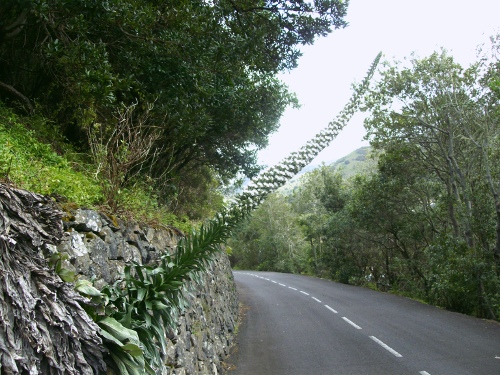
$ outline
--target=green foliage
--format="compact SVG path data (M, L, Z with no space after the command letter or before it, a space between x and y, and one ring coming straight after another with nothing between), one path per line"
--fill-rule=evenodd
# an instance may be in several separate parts
M277 72L295 67L300 54L298 47L303 44L311 44L317 36L325 35L333 29L344 27L348 1L324 0L313 2L273 0L264 5L257 1L235 2L230 0L153 2L132 0L99 2L86 0L77 0L69 2L10 0L0 6L0 99L13 104L20 103L29 108L36 101L43 114L56 121L57 126L77 146L86 147L86 130L96 122L112 128L115 108L137 103L137 112L146 111L152 103L156 104L150 120L161 132L157 159L149 159L148 172L157 182L159 191L182 171L207 166L216 171L222 179L228 179L241 171L252 177L259 171L254 151L266 146L268 135L277 129L279 118L287 106L296 104L296 99L275 76Z
M55 271L63 281L70 282L74 282L76 278L75 272L63 267L63 262L67 260L70 256L66 253L57 253L52 254L49 260L49 264L53 267Z
M336 171L329 167L325 166L306 175L303 183L293 196L293 208L299 214L302 231L307 237L310 245L309 251L314 267L314 272L319 275L331 278L340 282L357 284L364 275L364 268L370 264L370 257L358 251L358 245L363 242L352 230L360 225L349 213L348 205L352 199L352 186L344 180L340 172Z
M500 281L496 274L491 255L486 253L481 249L469 249L466 243L458 241L453 238L449 237L440 239L426 249L429 265L430 285L429 302L455 311L478 316L484 316L489 314L491 309L498 315L499 303L498 288Z
M159 370L166 348L164 329L174 324L176 312L184 308L183 287L188 280L196 280L199 273L204 271L213 254L221 250L221 246L256 206L266 198L273 189L283 184L305 163L315 157L347 122L354 112L379 59L379 55L372 66L364 82L356 88L353 97L337 119L332 122L327 129L276 168L263 174L254 180L254 185L238 197L226 208L221 210L214 218L180 241L174 254L163 256L158 264L153 266L127 265L122 279L100 291L94 288L89 281L76 280L75 289L90 299L91 303L84 306L87 312L101 328L100 334L109 350L116 371L125 374L154 373ZM13 112L1 106L0 139L3 145L1 156L7 166L2 172L5 178L38 192L64 194L73 202L89 205L97 202L98 197L102 199L101 186L82 172L74 171L73 166L83 169L81 164L73 164L52 150L52 145L40 142ZM126 207L131 210L141 207L146 211L159 208L155 190L144 188L150 181L131 179L115 199L123 199L117 207ZM305 270L305 261L296 262L290 253L300 254L304 246L297 227L281 228L280 246L288 252L288 258L280 257L272 266L284 271ZM50 177L52 168L67 177L59 188L49 185L44 178L33 179L31 166L37 167L38 163L44 166L44 177ZM74 275L63 268L65 254L54 254L51 261L56 271L64 280L74 280ZM95 200L77 195L95 191ZM78 190L71 190L69 182L78 184L81 177L82 183ZM284 203L282 213L290 212L288 203ZM41 118L39 126L46 124ZM207 178L209 184L214 180ZM128 152L126 144L124 154ZM39 184L46 184L45 189Z
M275 76L277 72L295 67L299 56L298 45L312 43L316 37L343 26L348 2L340 0L302 1L284 1L236 3L232 0L181 2L96 1L80 0L68 2L10 0L0 5L0 100L33 113L35 101L38 112L53 120L58 130L82 151L92 151L95 181L89 179L86 164L78 161L83 184L72 173L71 183L79 185L76 193L69 190L70 180L62 177L73 165L31 134L13 126L0 128L5 149L0 156L5 163L1 173L27 188L43 193L58 193L79 204L105 203L112 209L156 208L177 201L181 195L180 184L168 189L186 171L192 180L200 170L206 174L198 184L207 191L240 172L250 176L257 174L256 151L266 145L268 134L277 129L279 118L287 106L296 104L296 99ZM338 133L356 111L381 55L375 59L363 83L355 87L353 96L339 116L321 133L282 163L256 178L253 185L211 221L180 241L175 254L163 256L160 263L154 266L128 265L122 280L97 292L89 282L77 282L75 288L93 302L85 307L97 323L117 370L123 374L153 373L159 370L166 347L163 329L173 324L176 311L183 308L182 289L186 281L195 279L220 246L259 203L318 154ZM188 194L209 202L195 212L184 210L184 215L199 218L220 205L216 196L194 188ZM302 247L300 236L294 236L295 245L289 242L297 228L284 229L280 247L286 246L289 253ZM286 271L299 268L282 257L272 265ZM143 139L149 129L155 129L152 142L135 147L133 142ZM63 255L55 255L53 261L56 270L65 278L62 267ZM10 137L11 127L27 138L21 142ZM143 127L145 116L151 126ZM134 158L136 150L146 153ZM120 126L126 124L126 131L121 133ZM152 190L144 188L144 184L154 186Z
M312 161L317 154L331 142L343 128L358 109L360 101L366 90L382 54L378 54L369 69L365 78L362 83L354 87L353 94L349 101L340 113L324 129L302 147L298 152L294 152L277 165L261 173L258 177L253 179L245 191L239 195L231 207L236 210L256 207L265 200L270 193L284 185L287 181ZM261 268L272 269L278 269L284 271L292 271L297 268L305 268L302 261L298 261L299 267L293 261L294 257L292 254L295 250L295 244L286 242L291 238L289 227L293 219L290 219L288 225L274 230L279 233L278 237L272 232L265 236L264 243L258 243L250 249L242 252L243 256L253 253L253 260L247 262L251 267L259 263ZM250 224L247 232L243 231L241 235L244 239L250 233L254 242L259 240L259 233ZM260 248L265 242L269 245L270 250L263 261ZM272 221L264 218L259 221L265 223L263 228L259 226L259 231L275 226ZM290 211L287 207L281 211L283 216ZM247 237L244 242L240 240L240 246L245 247L244 243L249 241ZM287 240L277 244L279 238L286 238ZM296 247L300 249L304 246L300 245ZM288 255L280 256L280 252ZM297 254L304 252L300 250ZM316 263L316 255L314 262Z
M358 174L362 174L369 173L376 170L377 158L376 153L371 147L367 146L356 150L342 158L336 161L332 164L329 167L341 173L344 178L349 178L354 176Z
M95 167L81 154L76 154L58 134L52 124L42 117L17 115L11 110L0 104L0 180L12 183L19 187L42 194L60 197L72 204L105 209L119 216L155 225L172 225L186 232L190 232L191 220L199 220L210 215L222 205L222 198L216 188L216 183L209 171L196 177L207 176L208 182L197 190L192 187L193 193L187 197L195 196L190 206L186 201L161 204L154 182L149 178L132 178L113 198L116 203L114 211L104 205L104 197L100 178L96 179L91 170ZM185 183L196 185L191 178L187 177ZM62 156L53 150L61 150Z
M112 316L115 311L110 306L109 300L110 296L109 290L105 287L102 292L95 288L90 281L84 279L75 281L75 290L85 297L89 298L91 302L82 306L98 325L101 329L99 333L109 351L109 354L113 361L109 364L119 373L123 375L141 375L146 373L155 374L146 361L144 355L144 344L140 339L138 334L135 330L128 328L113 317Z
M191 220L198 221L208 217L212 217L223 208L224 201L220 183L215 172L206 166L187 170L179 176L173 178L168 187L170 191L168 194L169 198L164 204L179 217L187 217Z
M118 209L119 201L117 195L125 186L126 181L138 175L147 161L155 156L154 146L160 137L159 129L149 125L149 114L151 107L138 117L135 115L137 103L129 106L123 106L116 111L114 123L109 126L95 124L89 128L88 134L92 158L97 169L95 176L100 183L107 203L114 212Z
M217 214L215 218L203 225L179 242L175 254L164 254L159 265L154 266L136 265L126 267L124 277L113 285L109 285L103 288L100 303L87 306L87 311L103 329L102 335L110 346L112 355L116 365L122 374L134 373L142 368L154 374L161 366L161 359L166 349L164 328L174 325L176 312L184 307L182 289L187 281L196 279L198 273L204 271L213 254L221 250L221 244L228 240L239 224L245 220L253 209L268 196L272 189L264 183L270 179L274 181L271 186L283 184L287 181L283 176L293 175L300 164L314 157L345 123L355 110L357 100L366 88L367 83L373 74L379 55L372 66L363 84L359 86L347 107L342 113L342 118L328 125L335 129L327 134L322 133L302 150L300 157L291 156L293 163L285 162L273 171L265 173L254 181L255 185L242 194L228 207ZM279 257L272 266L284 271L294 271L297 265L289 262L295 258L291 253L298 253L296 243L300 245L301 237L295 236L296 244L290 241L297 229L289 226L280 231L280 236L272 235L281 242L277 249L286 247L288 257ZM289 207L285 204L281 213L290 212ZM84 293L88 293L86 285L78 287Z
M146 373L151 374L155 374L145 361L144 354L139 336L136 331L127 328L123 325L113 318L107 316L98 320L97 323L101 329L100 333L106 346L109 350L112 359L117 371L122 375L142 375Z
M198 280L199 273L204 271L215 253L221 250L220 244L224 242L235 227L249 212L243 211L233 211L232 213L222 214L179 242L175 254L164 254L158 265L150 266L136 264L126 266L123 278L118 280L112 285L107 285L99 292L87 284L75 286L80 293L94 298L94 305L86 306L87 311L103 330L101 334L110 349L114 362L121 374L135 374L145 370L153 374L162 368L162 356L166 355L167 345L164 329L173 328L176 321L177 313L185 308L186 304L183 293L187 281Z
M444 51L423 59L411 58L406 66L387 63L380 73L380 80L365 98L365 108L370 111L366 124L370 140L377 153L377 166L363 174L346 177L328 167L323 167L305 175L289 197L291 205L285 217L293 223L298 223L300 232L307 242L307 252L311 272L345 283L359 284L412 297L453 310L482 317L498 319L500 304L500 217L499 162L498 93L496 89L499 73L498 61L483 60L464 69ZM263 258L264 250L277 240L269 236L259 243L269 223L261 220L276 211L276 207L263 205L257 217L262 223L248 223L233 253L240 265L266 268L272 266L272 258ZM357 158L341 159L337 164L352 163ZM273 181L262 179L262 186Z
M371 115L365 123L375 146L385 150L389 153L379 171L387 181L397 181L410 188L402 197L412 196L413 203L409 207L415 207L408 217L421 217L438 238L454 238L449 244L462 244L459 246L450 245L456 255L450 263L452 270L454 261L473 275L473 269L484 262L483 253L493 255L488 262L500 259L500 233L495 228L495 220L498 226L498 186L499 175L496 147L499 131L497 124L497 106L495 97L487 86L498 67L498 62L487 63L483 60L465 69L456 63L445 51L421 59L411 58L409 67L388 64L382 74L381 80L370 93L367 102ZM440 302L452 308L470 312L473 306L481 306L480 298L486 298L487 292L483 289L478 289L479 297L460 306L451 301L459 297L452 297L471 289L468 278L442 276L444 281L437 283L450 291L449 302ZM420 232L406 234L415 241L422 241L420 247L444 246L429 236L419 236ZM485 315L496 317L495 309L491 305ZM421 272L417 272L429 291L430 285ZM467 251L460 248L465 243ZM415 271L417 266L413 262L412 267ZM413 162L404 162L402 157Z
M266 230L273 227L272 219L275 212L298 229L305 240L309 269L316 274L329 277L340 282L362 285L407 296L452 310L485 318L499 319L500 306L500 192L498 186L500 179L499 159L498 94L496 87L500 66L497 61L482 60L464 70L444 51L423 59L411 58L409 66L386 64L381 72L379 81L365 98L366 109L370 111L366 124L371 142L377 153L377 166L366 173L347 177L325 166L303 176L286 203L290 203L285 214L270 202L262 205L237 235L233 247L233 261L241 267L276 269L275 263L280 251L270 250L277 241L275 232L267 236ZM304 261L301 257L291 257L287 262ZM337 164L344 164L357 158L341 159ZM262 178L261 187L273 181ZM272 171L277 173L281 170L276 167Z
M296 216L292 211L290 205L282 195L270 195L262 205L257 208L250 218L236 230L229 243L233 250L231 258L235 267L246 269L256 269L270 271L300 273L306 271L308 267L307 262L306 243L301 235Z
M147 179L140 181L134 180L130 185L119 192L116 198L119 210L114 212L124 219L135 220L153 225L164 226L173 226L186 233L190 231L194 221L185 215L181 215L173 210L170 205L160 204L158 196L152 181ZM205 206L207 210L214 208L208 204Z
M10 110L6 108L0 102L0 177L5 181L9 181L20 187L46 195L55 194L61 195L80 205L90 205L99 202L102 198L99 188L86 173L76 171L68 160L54 152L51 144L39 141L37 137L38 133L30 129L32 124L37 129L48 125L43 119L36 117L25 118L17 116Z

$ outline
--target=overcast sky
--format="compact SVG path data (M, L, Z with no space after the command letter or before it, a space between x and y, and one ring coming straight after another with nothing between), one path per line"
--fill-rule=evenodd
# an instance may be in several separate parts
M297 95L302 107L298 109L288 109L281 121L280 130L272 135L268 147L259 153L259 163L270 166L279 162L291 152L297 150L331 121L349 99L351 82L360 82L379 51L383 52L385 60L402 60L414 51L420 57L425 57L444 46L462 65L466 66L475 60L477 46L489 42L489 37L500 32L500 0L351 0L346 19L350 24L347 28L335 31L327 37L318 39L313 46L305 46L297 69L280 77ZM364 134L363 115L358 113L331 145L316 158L313 164L335 161L367 143L362 141Z

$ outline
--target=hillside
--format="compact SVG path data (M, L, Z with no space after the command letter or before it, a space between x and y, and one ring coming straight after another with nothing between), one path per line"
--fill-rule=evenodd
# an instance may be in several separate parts
M371 147L367 146L358 149L330 164L326 166L340 172L345 179L349 178L359 173L366 173L376 167L377 160L370 157ZM302 177L308 173L322 166L320 164L315 166L308 166L279 190L282 194L287 195L291 194L299 185L300 187Z
M345 156L331 164L330 167L335 170L337 170L342 174L344 178L348 178L353 176L359 173L365 173L371 170L376 167L377 159L372 158L370 155L372 151L371 147L367 146L358 149Z

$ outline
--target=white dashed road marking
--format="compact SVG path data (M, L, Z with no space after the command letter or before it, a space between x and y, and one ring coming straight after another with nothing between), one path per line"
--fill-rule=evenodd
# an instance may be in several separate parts
M362 329L362 328L347 318L346 317L342 317L343 321L344 320L355 328L358 329Z
M396 351L374 336L369 336L370 338L385 349L387 350L395 356L398 357L402 357L402 355ZM421 373L422 375L422 372Z
M402 357L402 355L392 348L374 336L369 336L372 340L381 346L392 354L397 357ZM273 283L286 287L286 285L270 279L266 278L254 274L246 273L249 275L254 276L267 281L271 281ZM356 324L346 317L341 318L355 328L361 330L362 328ZM327 309L336 314L338 313L337 311L328 305L324 305ZM420 371L419 374L422 375L432 375L426 371ZM315 297L310 297L317 302L322 303L322 301ZM300 290L300 293L309 296L310 294L304 291ZM289 286L287 287L292 290L296 291L299 289ZM494 358L500 359L498 356Z
M280 283L278 282L255 274L247 273L249 275L259 278L263 280L270 281L273 283L286 287L286 284ZM362 328L358 326L347 318L344 318L348 323L359 329L361 329ZM338 313L336 310L327 305L325 305L325 307L334 313ZM310 297L314 300L319 303L322 303L322 301L315 297ZM296 291L299 289L289 286L287 287L292 290ZM304 291L299 292L303 294L309 296L310 294Z
M338 312L334 309L327 305L324 305L325 307L334 313L337 314Z

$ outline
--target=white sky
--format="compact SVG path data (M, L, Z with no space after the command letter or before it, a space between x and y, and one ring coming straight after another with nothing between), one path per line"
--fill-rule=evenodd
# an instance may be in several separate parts
M476 60L476 46L489 42L489 37L500 32L500 0L351 0L346 19L350 23L346 29L333 31L328 37L318 39L313 46L305 46L297 69L280 77L297 95L302 107L298 109L288 109L281 120L280 130L270 137L269 147L259 153L259 163L270 166L278 163L291 152L297 150L331 121L347 102L351 94L351 83L360 82L379 51L384 52L383 60L402 60L415 51L419 57L425 57L444 46L464 67ZM362 141L365 132L363 126L364 114L357 114L331 145L318 156L312 164L335 161L367 143Z

